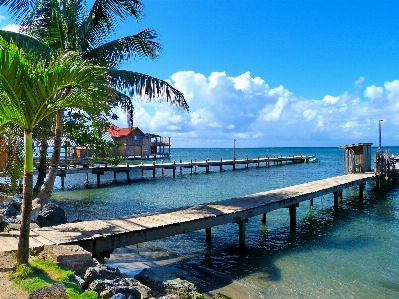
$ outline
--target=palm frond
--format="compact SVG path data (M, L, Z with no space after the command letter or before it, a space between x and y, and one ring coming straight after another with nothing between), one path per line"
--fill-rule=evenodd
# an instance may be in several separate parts
M150 101L156 98L163 100L179 107L189 112L189 106L184 97L184 94L169 84L168 82L140 73L122 70L108 69L107 72L110 77L111 86L116 89L126 93L131 97L135 96L142 99Z
M43 59L48 60L51 55L51 49L41 42L34 38L30 36L24 34L0 30L0 37L9 42L13 41L15 44L32 58L36 58L38 61Z
M90 46L93 48L106 42L109 38L111 33L115 32L118 27L119 23L124 21L129 17L133 17L139 20L143 13L143 9L144 5L138 0L96 0L93 5L86 18L83 22L81 28L81 34L83 37L82 41L87 42L83 48Z
M96 64L105 65L111 68L116 68L121 63L132 58L147 57L156 58L161 50L161 45L157 42L153 40L157 38L156 32L151 29L146 29L137 34L112 41L99 46L95 48L86 48L81 57L91 60Z
M0 6L7 6L8 10L8 12L18 20L20 20L26 17L32 9L34 7L35 7L39 0L0 0Z

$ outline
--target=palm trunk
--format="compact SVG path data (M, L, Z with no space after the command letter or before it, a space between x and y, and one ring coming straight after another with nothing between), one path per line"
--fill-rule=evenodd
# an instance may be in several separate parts
M24 183L23 187L22 216L20 231L20 235L18 243L18 247L17 260L18 264L28 264L29 254L29 247L30 225L32 208L33 188L33 160L32 137L32 131L25 131L24 134L25 159L24 164Z
M40 188L43 184L45 180L46 176L47 162L47 155L48 145L47 140L45 137L41 142L39 158L39 165L37 169L38 170L38 174L35 186L33 190L34 194L33 196L35 197L39 194Z
M54 145L51 162L50 163L50 168L44 184L37 197L38 203L42 206L49 202L51 197L57 172L57 170L60 158L60 153L62 138L63 123L64 115L64 110L60 109L57 113L56 120L56 124L54 140Z

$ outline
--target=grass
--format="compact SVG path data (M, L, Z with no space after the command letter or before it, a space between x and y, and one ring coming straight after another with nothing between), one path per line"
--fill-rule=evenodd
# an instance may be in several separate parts
M63 270L54 263L45 261L41 259L37 259L29 262L29 265L19 265L16 269L10 276L11 280L29 293L41 287L51 285L57 282L63 283L66 289L69 299L95 299L99 297L95 291L87 291L83 292L76 283L72 282L73 272L68 270Z

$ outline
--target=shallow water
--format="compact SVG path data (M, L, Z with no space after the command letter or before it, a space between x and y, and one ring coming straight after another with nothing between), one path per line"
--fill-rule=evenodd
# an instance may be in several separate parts
M399 187L390 185L377 192L371 184L366 187L364 204L358 204L356 188L346 189L343 194L343 204L338 211L334 211L332 195L316 198L312 210L306 201L297 209L297 230L293 233L289 231L289 218L287 209L281 209L267 214L267 226L261 224L259 217L249 219L246 236L247 248L243 254L238 251L238 227L235 223L212 228L212 246L206 246L203 230L146 243L146 247L156 252L162 252L170 258L182 257L188 268L199 266L227 276L253 290L250 298L397 298L399 294L398 264L399 248ZM188 169L173 179L171 171L165 171L165 176L153 179L150 171L143 180L140 173L131 173L134 183L126 183L124 175L118 176L118 183L105 187L85 186L86 177L70 176L66 178L67 191L54 192L54 200L66 209L68 219L72 220L78 218L83 220L109 218L187 206L230 198L343 174L343 151L337 148L270 148L266 149L236 149L236 159L279 155L316 154L321 164L296 164L246 169L242 167L235 171L226 166L222 173L217 166L207 174L200 168L197 174L190 175ZM171 161L176 160L232 159L233 149L172 149ZM123 261L117 256L124 256L129 250L118 249L109 261L123 265ZM112 181L113 175L102 176L102 182ZM94 175L88 181L95 185L96 180ZM392 148L392 153L399 153L399 148Z

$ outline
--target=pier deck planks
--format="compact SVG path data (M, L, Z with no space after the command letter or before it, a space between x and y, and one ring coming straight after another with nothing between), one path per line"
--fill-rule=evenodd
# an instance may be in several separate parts
M78 244L92 252L110 251L116 248L157 239L223 224L245 220L251 217L296 204L300 202L362 184L374 179L374 173L359 173L325 179L283 188L205 204L157 213L138 215L117 219L99 220L65 224L53 227L36 228L31 231L30 246L34 248L54 244ZM15 237L3 232L0 236L0 251L17 250L18 233Z

